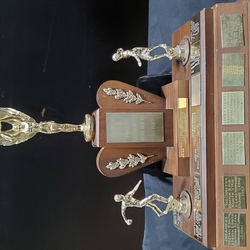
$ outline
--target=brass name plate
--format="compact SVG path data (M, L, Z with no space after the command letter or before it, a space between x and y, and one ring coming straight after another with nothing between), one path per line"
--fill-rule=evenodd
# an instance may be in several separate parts
M164 114L161 112L142 112L138 113L106 113L106 123L107 143L118 143L141 142L164 142Z
M222 124L225 125L240 124L244 124L244 91L234 91L232 92L222 92Z
M189 128L188 124L189 120L188 113L188 98L178 98L177 103L178 101L178 141L179 153L179 157L189 157Z
M222 61L222 86L244 86L244 67L245 63L244 58L244 54L240 53L235 53L231 54L223 54Z
M200 114L201 106L191 107L191 142L192 146L191 153L191 163L193 167L194 165L194 170L196 173L200 173L201 155L201 122L200 120L201 116L201 112Z
M227 246L234 246L245 247L246 245L246 214L232 213L224 213L224 245Z
M224 206L225 208L238 209L246 209L246 185L245 176L225 176L223 177L224 189Z
M222 132L222 145L223 165L245 165L245 149L244 132Z
M244 46L244 42L243 25L243 19L242 14L229 14L225 15L221 15L221 27L222 47L224 48L229 47Z

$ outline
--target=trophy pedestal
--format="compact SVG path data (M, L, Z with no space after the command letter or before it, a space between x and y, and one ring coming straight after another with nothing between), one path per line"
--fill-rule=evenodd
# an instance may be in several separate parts
M249 1L238 1L234 3L218 4L211 9L204 9L173 34L173 46L177 45L185 37L189 38L191 51L189 60L185 66L177 60L173 60L173 82L162 88L166 98L167 107L174 108L174 146L167 151L167 160L163 170L174 175L173 180L173 196L178 198L183 190L187 191L191 198L192 207L191 216L188 218L178 213L174 212L174 225L206 246L221 250L234 249L240 249L245 250L250 248L250 213L249 202L250 198L249 181L250 164L249 159L249 121L249 76L249 35L250 5ZM188 115L189 145L189 154L180 156L180 144L183 140L181 132L185 127L179 118L180 112L177 106L178 98L186 97L180 94L182 89L186 93L186 85L189 85ZM172 168L175 163L176 169Z

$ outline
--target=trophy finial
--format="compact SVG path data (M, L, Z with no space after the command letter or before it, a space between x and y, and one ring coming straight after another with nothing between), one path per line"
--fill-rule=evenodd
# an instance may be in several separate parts
M190 48L189 41L187 38L183 38L179 45L175 46L174 48L165 44L160 44L155 46L147 47L136 47L131 49L125 50L121 48L120 48L114 53L112 57L113 61L118 61L124 58L126 59L130 57L134 57L135 58L140 68L142 65L141 60L152 61L162 58L166 57L170 59L170 60L175 59L180 61L185 65L187 62L189 58L189 54ZM151 53L155 50L160 48L161 48L163 49L163 53L151 55Z
M79 125L67 124L60 124L53 121L49 121L37 123L34 119L27 115L21 112L11 108L0 108L0 145L5 146L9 146L21 143L26 141L31 138L37 133L52 134L62 132L84 132L84 137L86 141L91 141L94 137L94 118L90 115L85 115L85 119L84 123ZM10 128L3 130L2 127L2 123L6 123L10 125Z

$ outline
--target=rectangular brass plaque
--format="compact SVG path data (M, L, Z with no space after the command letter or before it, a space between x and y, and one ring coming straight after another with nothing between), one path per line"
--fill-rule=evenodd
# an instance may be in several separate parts
M146 112L142 112L138 113L106 113L106 123L107 143L119 143L140 142L164 142L164 114L161 112L152 112L154 113Z
M199 175L195 175L194 178L194 204L193 204L195 208L197 208L201 209L201 204L202 206L201 201L201 180Z
M195 237L198 241L202 242L203 235L202 224L202 213L200 209L194 209L194 239Z
M222 61L222 86L244 86L244 64L245 66L244 58L244 54L242 53L234 53L230 54L223 54Z
M232 92L222 92L222 124L224 125L243 124L244 124L244 91L234 91Z
M245 165L245 149L244 132L222 132L222 151L223 165Z
M224 245L227 246L234 246L245 247L246 245L246 214L234 213L224 213Z
M225 208L238 209L246 209L246 187L245 176L225 176L223 177L224 189L224 206Z
M201 155L201 120L200 122L201 116L201 111L200 113L201 107L199 106L195 107L192 107L191 110L191 142L192 146L191 157L191 163L193 167L194 165L194 170L196 173L200 173Z
M189 128L188 124L189 120L188 113L188 98L178 98L177 103L178 101L178 141L179 153L179 157L189 157Z
M201 92L200 83L200 73L196 74L191 77L191 101L192 99L191 103L192 107L195 106L199 106L200 104L200 96Z
M237 13L239 14L232 14L222 15L221 18L221 30L222 44L222 48L230 47L243 46L244 46L244 42L243 25L243 19L242 14Z

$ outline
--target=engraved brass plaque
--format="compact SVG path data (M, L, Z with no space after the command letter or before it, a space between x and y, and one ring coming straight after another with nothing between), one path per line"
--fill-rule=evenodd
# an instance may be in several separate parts
M198 241L202 242L203 235L202 224L202 213L200 209L194 209L194 239L195 237Z
M200 73L197 74L192 76L191 79L191 97L192 101L191 103L192 107L195 106L199 106L200 104L200 90L201 92L200 83Z
M244 54L240 53L235 53L231 54L223 54L222 61L222 86L244 86L244 64L245 66L244 58Z
M196 173L200 173L201 155L201 120L200 122L201 112L200 114L201 107L199 106L195 107L192 107L191 110L191 142L192 146L191 157L191 163L193 167L194 165L194 170Z
M154 113L146 112L142 112L138 113L106 113L106 121L107 143L118 143L141 142L164 142L164 118L163 120L164 114L161 112L152 112Z
M224 206L225 208L238 209L246 209L246 187L245 176L225 176L223 177L224 189Z
M199 175L195 175L194 178L194 207L197 208L201 209L201 204L202 206L201 201L201 180Z
M225 125L240 124L244 124L244 91L234 91L232 92L222 92L222 124Z
M223 165L245 165L245 149L244 132L222 132L222 145Z
M242 247L246 246L246 214L234 213L224 213L224 245L227 246L237 246Z
M224 48L229 47L244 46L244 42L243 25L243 19L242 14L229 14L225 15L221 15L221 27L222 47Z
M189 120L188 113L188 98L178 98L178 141L179 153L179 157L189 157L189 128L188 124Z

